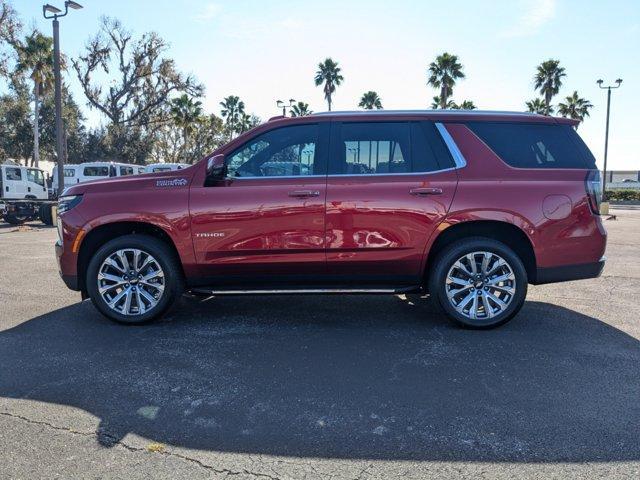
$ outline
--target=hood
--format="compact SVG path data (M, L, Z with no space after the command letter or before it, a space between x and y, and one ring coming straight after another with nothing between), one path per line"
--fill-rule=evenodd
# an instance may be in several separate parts
M116 192L125 193L129 191L137 191L147 189L188 188L190 185L196 170L197 164L180 170L133 175L96 180L85 182L68 187L64 190L63 195L79 195L87 193L109 193Z

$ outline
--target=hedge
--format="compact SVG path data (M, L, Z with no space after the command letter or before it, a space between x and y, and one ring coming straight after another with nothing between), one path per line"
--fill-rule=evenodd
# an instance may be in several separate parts
M606 190L606 196L607 200L612 201L640 201L640 189L618 189L616 190Z

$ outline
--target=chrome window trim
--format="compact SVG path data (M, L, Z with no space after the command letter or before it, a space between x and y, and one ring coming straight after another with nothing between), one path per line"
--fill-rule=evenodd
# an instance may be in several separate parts
M230 176L226 177L227 180L257 180L255 179L261 180L266 179L270 180L277 179L297 179L320 178L325 178L327 175L296 175L292 176L253 176L249 177L249 176L238 177Z
M328 175L329 178L334 177L372 177L395 176L421 176L435 174L449 171L456 170L456 167L451 167L449 168L436 170L432 171L424 172L417 172L395 173L376 173L370 174L332 174Z
M459 149L455 142L446 128L442 123L436 121L435 125L447 147L453 158L457 169L464 168L467 164L466 160L464 156Z

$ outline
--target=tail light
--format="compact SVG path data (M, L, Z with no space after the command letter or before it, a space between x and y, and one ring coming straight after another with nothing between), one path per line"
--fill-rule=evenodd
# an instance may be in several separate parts
M600 210L600 205L602 197L602 185L600 176L600 172L597 170L591 170L587 175L585 182L585 187L591 209L594 214L599 214Z

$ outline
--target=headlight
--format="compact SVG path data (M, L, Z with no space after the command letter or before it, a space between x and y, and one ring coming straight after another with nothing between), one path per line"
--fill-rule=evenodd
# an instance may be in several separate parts
M74 195L72 196L63 196L59 198L58 203L58 214L64 213L70 210L76 206L80 203L82 199L82 195Z

